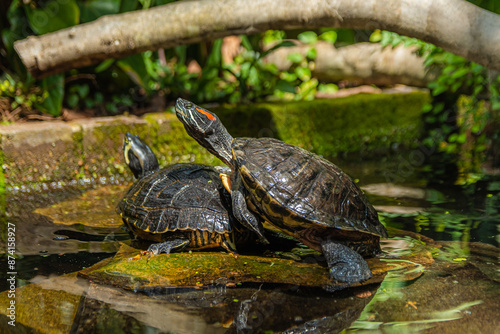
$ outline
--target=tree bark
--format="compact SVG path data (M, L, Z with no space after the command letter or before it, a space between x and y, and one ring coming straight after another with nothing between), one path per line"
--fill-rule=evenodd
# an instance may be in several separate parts
M91 65L109 58L118 58L145 51L215 39L230 35L259 33L269 29L307 29L323 27L370 29L385 29L433 43L446 50L496 70L500 70L500 16L461 0L253 0L201 0L178 2L145 10L101 17L96 21L36 37L32 36L15 43L15 49L30 72L38 78L73 68Z
M305 55L310 48L314 47L318 53L314 63L313 76L324 82L336 82L344 80L365 84L373 84L381 86L399 84L426 88L428 83L437 78L439 71L434 68L425 68L424 60L415 53L415 48L399 46L394 48L390 47L383 47L377 43L359 43L339 48L335 48L331 43L321 41L311 45L293 41L297 46L279 48L264 58L264 62L275 63L280 70L286 70L293 64L287 58L290 54L295 52Z

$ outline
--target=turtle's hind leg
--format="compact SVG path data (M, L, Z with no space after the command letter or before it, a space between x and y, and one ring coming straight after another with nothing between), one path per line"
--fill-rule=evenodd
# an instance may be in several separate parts
M220 245L227 251L235 258L239 257L238 256L238 253L232 235L222 235Z
M161 243L153 244L150 245L147 251L154 255L157 255L163 253L169 254L172 250L179 250L179 251L185 248L190 242L188 239L172 239L174 240L169 240Z
M330 269L330 277L338 281L350 284L361 282L367 280L373 276L367 263L360 254L348 247L330 240L325 240L321 242L321 247Z

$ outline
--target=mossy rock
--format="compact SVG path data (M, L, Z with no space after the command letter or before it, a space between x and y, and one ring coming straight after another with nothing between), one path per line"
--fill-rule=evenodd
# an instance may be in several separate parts
M273 137L328 157L334 157L342 153L358 152L365 155L386 154L392 151L394 147L410 148L416 145L421 134L422 128L422 109L425 103L429 102L429 93L421 91L402 94L359 94L342 98L280 103L260 103L244 106L213 108L231 134L236 137Z
M328 269L320 258L314 261L298 261L270 256L256 256L240 255L236 257L230 254L221 252L189 252L166 254L149 257L145 255L141 255L141 251L123 244L117 254L112 258L106 259L91 267L80 271L79 275L98 283L108 284L135 291L157 288L182 287L197 287L210 286L222 278L226 279L230 286L235 286L240 283L259 283L288 284L312 287L342 288L346 286L339 282L332 281L329 277ZM404 255L399 258L384 259L372 258L367 260L373 274L372 278L362 283L352 285L352 287L380 283L384 278L387 272L393 270L401 270L401 276L408 280L420 276L425 266L433 263L430 248L417 240L411 239L415 242L408 242Z
M62 290L55 289L51 290L47 290L36 284L30 284L16 289L14 294L7 291L0 294L0 319L2 319L0 327L0 332L5 333L69 333L72 326L72 322L78 310L77 306L81 298L78 293L72 294ZM12 303L14 301L15 314L15 319L6 316L10 315L8 308ZM15 327L7 324L6 322L15 320ZM15 298L10 298L9 294L15 296Z
M34 211L50 218L55 224L68 225L80 224L86 226L97 228L116 228L122 226L123 222L116 212L116 207L118 203L125 194L130 185L115 185L101 187L97 189L92 189L86 192L79 197L64 201L48 207L39 208Z

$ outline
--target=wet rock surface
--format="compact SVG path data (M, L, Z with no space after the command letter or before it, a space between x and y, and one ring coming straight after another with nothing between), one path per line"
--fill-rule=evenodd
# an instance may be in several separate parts
M223 282L228 286L235 286L242 283L258 283L291 284L310 287L324 287L329 289L344 288L344 284L330 280L328 270L321 255L317 254L305 257L299 261L280 258L272 253L268 256L257 256L239 255L235 257L230 254L224 253L202 252L163 254L151 257L147 255L141 256L139 250L123 245L115 257L103 261L78 273L94 282L107 284L134 291L144 291L175 287L200 287L216 284ZM411 249L407 249L409 254L397 259L366 259L373 274L371 279L353 286L362 286L381 282L388 271L393 270L401 271L401 277L408 279L413 279L419 276L423 271L424 266L433 263L432 255L425 248L417 246Z
M92 332L97 328L109 333L119 331L138 333L146 331L186 333L305 333L338 333L344 329L347 333L363 330L382 332L441 333L495 333L500 324L498 313L500 305L500 294L499 283L478 269L477 263L487 263L497 272L500 266L487 260L499 249L472 244L470 248L476 248L475 258L457 262L441 260L426 265L423 273L412 279L404 274L405 270L390 270L380 283L328 293L320 288L307 287L300 284L243 283L235 286L225 279L216 280L209 285L190 287L149 287L135 292L96 282L73 274L49 278L37 278L27 285L16 289L16 332L58 333L65 332L83 333ZM6 310L10 299L7 291L0 294L0 331L11 330L7 323ZM184 253L177 256L187 258L194 254ZM131 265L137 265L138 261L131 261ZM171 254L169 259L175 261L175 257Z

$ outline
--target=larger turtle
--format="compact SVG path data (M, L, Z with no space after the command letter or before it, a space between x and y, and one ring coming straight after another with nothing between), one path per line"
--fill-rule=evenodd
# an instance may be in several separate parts
M142 239L156 241L147 249L154 254L168 253L172 250L213 248L221 246L231 253L236 253L234 238L236 221L232 215L230 207L231 200L219 177L219 172L209 166L185 163L172 165L159 170L158 160L150 148L137 136L127 133L124 139L123 153L126 162L137 180L119 203L117 209L128 228L137 236Z
M330 276L338 281L350 284L364 281L373 276L364 258L382 254L379 243L380 237L387 237L386 228L379 222L377 213L356 184L341 170L330 162L301 148L271 138L233 138L222 124L217 115L188 101L179 98L175 106L177 116L191 136L230 167L233 173L229 180L232 199L232 207L235 217L244 225L262 235L262 218L282 231L296 238L306 245L323 253L330 269Z

